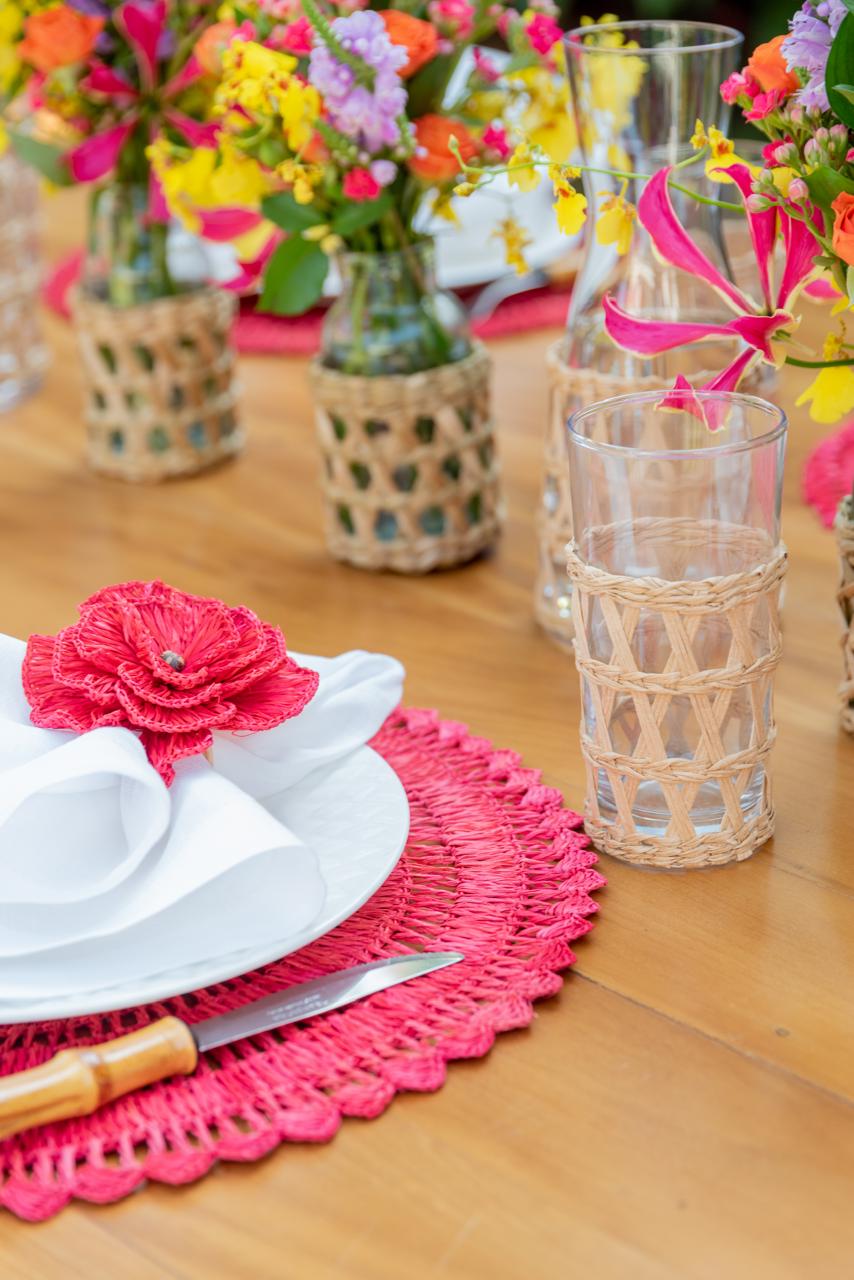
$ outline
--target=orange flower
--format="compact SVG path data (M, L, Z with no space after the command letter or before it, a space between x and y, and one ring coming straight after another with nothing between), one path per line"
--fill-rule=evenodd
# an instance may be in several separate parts
M237 30L237 26L233 21L225 20L213 24L204 31L196 43L194 52L199 65L205 73L212 76L219 75L222 69L222 55Z
M854 265L854 194L843 192L835 198L831 206L835 214L835 218L832 237L832 247L841 259L849 265Z
M404 78L410 77L435 56L437 50L438 38L436 30L430 23L399 10L390 9L381 11L379 16L383 19L390 42L406 49L409 56L408 61L399 74Z
M26 20L24 25L25 37L17 48L21 59L39 71L46 72L84 60L91 53L97 38L104 26L104 19L87 15L61 4L56 7L32 14Z
M460 171L458 161L450 149L451 138L455 137L459 146L460 153L465 161L469 161L477 154L478 144L461 121L434 114L427 114L414 121L415 136L418 147L424 149L425 154L414 156L409 162L410 169L417 176L427 181L439 183L455 179Z
M749 73L765 93L777 90L789 95L800 87L800 82L796 74L789 70L782 53L782 45L788 35L779 35L755 49L747 64Z

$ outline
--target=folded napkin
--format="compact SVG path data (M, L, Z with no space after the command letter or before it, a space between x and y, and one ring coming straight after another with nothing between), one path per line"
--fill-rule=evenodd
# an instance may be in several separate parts
M0 635L0 1000L18 1001L119 983L249 947L283 940L309 926L323 907L325 888L315 853L283 821L288 796L317 770L349 755L369 741L400 700L404 670L391 658L356 651L331 659L292 654L297 662L320 673L318 692L301 714L271 730L248 735L214 733L213 764L201 756L178 762L174 784L167 789L132 730L102 727L83 734L34 727L20 681L25 644Z

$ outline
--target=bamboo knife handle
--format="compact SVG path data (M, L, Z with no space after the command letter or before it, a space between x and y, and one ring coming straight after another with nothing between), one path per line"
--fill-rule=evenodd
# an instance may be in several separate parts
M171 1075L193 1073L198 1061L198 1050L190 1029L176 1017L166 1017L120 1038L87 1047L63 1050L41 1066L0 1078L0 1140L37 1125L90 1114L106 1102Z

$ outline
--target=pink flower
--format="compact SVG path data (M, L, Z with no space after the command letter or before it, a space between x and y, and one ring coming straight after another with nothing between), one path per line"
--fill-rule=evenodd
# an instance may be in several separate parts
M484 148L497 154L503 160L507 159L512 152L512 148L507 138L507 134L503 127L492 124L484 132L482 139Z
M768 92L762 92L754 96L750 110L744 112L746 120L755 121L762 120L766 118L781 106L786 97L786 93L780 89L774 89Z
M705 388L718 391L733 391L747 371L760 361L774 364L772 339L795 324L790 305L813 272L818 246L808 225L779 211L785 264L778 289L772 290L771 265L777 232L777 208L755 211L749 205L753 178L747 165L734 165L726 169L745 202L748 227L756 260L764 310L723 275L691 239L675 214L668 188L670 166L656 173L648 183L638 203L638 220L649 234L658 258L706 282L736 315L734 319L722 324L709 322L663 322L629 315L608 295L604 301L606 331L619 348L651 357L711 338L731 338L742 342L742 350ZM714 401L706 410L707 416L714 407ZM709 417L709 426L718 425Z
M473 57L476 71L480 78L489 83L494 83L500 79L501 71L493 61L486 56L478 46L474 46L473 51Z
M316 693L318 674L298 666L287 653L283 633L244 607L230 608L218 600L194 596L157 582L130 582L101 590L80 605L80 621L52 636L30 636L22 670L23 689L32 709L31 720L40 727L85 732L99 727L118 726L137 731L151 763L168 785L173 781L175 761L205 752L213 743L212 730L257 732L267 730L300 713Z
M275 47L298 57L305 57L311 53L313 45L313 30L308 19L303 16L291 23L274 29L271 42Z
M542 55L546 55L562 36L560 28L553 18L539 12L527 24L525 30L532 47Z
M431 0L428 9L429 17L444 34L453 36L460 40L465 40L473 33L475 9L469 0Z
M745 71L732 73L721 85L720 90L721 96L724 102L730 105L735 104L742 95L754 99L760 92L760 85Z
M379 196L381 189L380 184L368 168L356 168L351 170L345 175L342 186L344 195L349 199L358 202L373 200Z

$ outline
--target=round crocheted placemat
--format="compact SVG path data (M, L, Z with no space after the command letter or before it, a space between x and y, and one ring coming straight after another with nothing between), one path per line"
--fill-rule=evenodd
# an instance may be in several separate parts
M284 1141L323 1141L332 1138L344 1116L377 1117L400 1090L438 1090L450 1059L479 1057L488 1051L497 1033L529 1024L533 1000L554 994L561 986L560 972L575 961L569 944L590 930L596 906L590 895L604 884L576 813L511 751L501 751L427 709L394 712L372 744L398 772L410 799L411 830L404 856L387 882L355 916L304 950L253 973L183 997L128 1011L47 1023L0 1027L0 1075L37 1065L62 1048L107 1039L170 1012L192 1023L300 981L376 958L425 949L462 951L465 961L311 1022L261 1035L204 1055L194 1076L173 1079L119 1100L87 1118L42 1127L0 1143L0 1202L20 1217L35 1221L51 1217L74 1197L97 1203L119 1200L148 1180L179 1184L202 1177L218 1159L255 1161Z
M854 485L854 420L851 420L835 433L818 444L810 453L804 466L802 484L804 500L817 511L825 527L832 527L841 499L852 492Z
M251 298L243 298L232 333L236 350L244 354L313 355L319 350L324 310L316 307L303 315L291 317L268 314L257 311ZM502 301L491 314L473 324L473 333L478 339L495 338L539 328L562 327L566 321L570 292L567 286L556 284L530 290ZM66 319L70 317L69 293L79 277L82 254L77 252L62 260L50 271L43 287L43 300L49 308ZM476 294L477 290L466 290L466 294Z

